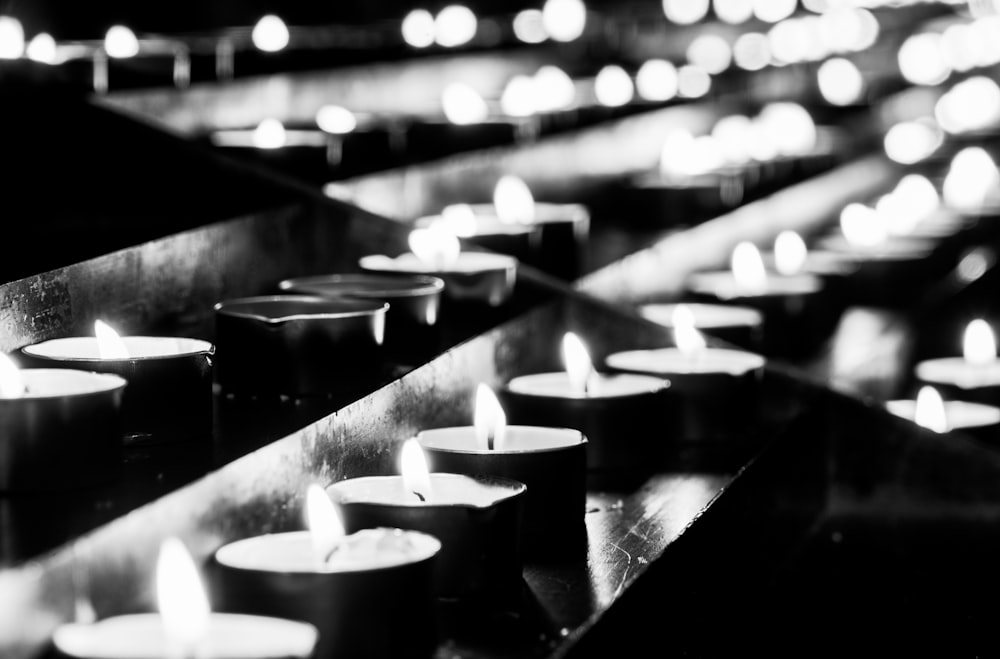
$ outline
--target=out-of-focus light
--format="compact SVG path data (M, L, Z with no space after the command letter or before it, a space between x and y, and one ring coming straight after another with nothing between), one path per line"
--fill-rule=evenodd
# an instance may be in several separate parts
M512 25L515 37L524 43L533 44L541 43L548 39L548 32L544 24L542 11L537 9L532 8L520 11L515 16Z
M0 59L16 59L21 57L24 53L25 46L23 26L19 20L13 17L0 15Z
M753 7L753 13L755 17L762 21L770 23L776 23L788 18L794 14L797 6L797 0L754 0Z
M979 130L998 125L1000 121L1000 88L994 80L985 76L972 76L956 84L938 99L935 105L935 118L943 130L952 134L959 134Z
M1000 14L995 14L975 20L971 26L976 35L976 39L981 46L980 56L977 65L984 67L1000 63L1000 39L995 38L1000 32Z
M866 9L858 7L843 7L821 14L818 19L823 42L831 52L841 53L862 51L872 46L877 41L880 30L879 23L873 14Z
M425 9L414 9L405 16L401 25L401 30L404 41L413 48L425 48L431 46L435 39L435 21L433 15Z
M317 125L322 131L332 134L346 134L351 132L357 128L357 118L351 111L344 107L333 105L327 105L320 108L316 116L316 121Z
M288 139L284 125L277 118L266 118L260 122L253 132L252 139L254 146L261 149L275 149L283 147Z
M923 175L910 173L903 176L892 191L893 206L899 214L905 216L906 220L898 219L889 227L891 231L898 233L902 222L906 222L908 227L915 227L920 223L926 221L939 209L941 202L940 197L933 183Z
M713 127L711 134L718 145L726 161L731 164L738 165L745 164L751 160L750 146L752 139L752 120L744 115L729 115L718 120Z
M277 52L285 48L289 44L290 36L288 28L281 18L270 13L260 18L253 28L251 38L256 48L265 52Z
M951 69L946 63L942 54L940 34L925 32L908 37L901 46L897 56L898 64L902 75L910 83L920 85L936 85L946 80L951 73Z
M523 117L530 116L536 112L535 91L535 85L533 80L530 76L519 74L510 79L503 89L500 101L501 108L504 114L514 117Z
M790 156L808 154L814 150L817 139L816 126L809 112L799 104L790 102L773 102L764 107L757 119L771 139L780 154Z
M817 71L817 82L820 93L828 103L840 106L848 105L856 102L861 98L864 91L864 81L860 72L854 63L844 58L835 57L822 62Z
M572 41L580 37L585 32L587 13L586 7L581 0L546 0L542 9L542 22L547 33L554 41L565 42Z
M576 85L567 73L555 65L542 65L533 76L533 84L535 88L534 100L539 111L554 111L568 108L576 103Z
M477 18L470 8L460 5L449 5L442 9L435 18L434 25L435 41L438 45L448 48L456 47L466 44L475 37L478 26Z
M735 66L747 71L756 71L761 70L768 66L772 60L772 56L769 39L764 33L748 32L737 38L733 46L733 55Z
M941 55L947 66L956 71L965 72L977 66L982 52L985 47L980 38L980 34L972 28L971 24L964 24L959 23L948 26L941 34Z
M753 17L753 0L713 0L712 5L715 16L722 22L735 25L741 24L749 20Z
M842 209L839 220L840 229L845 239L850 245L860 248L871 248L881 246L888 237L888 229L883 218L875 209L858 202L853 202L848 204Z
M694 147L694 137L689 131L682 129L676 129L670 131L665 138L660 151L659 167L660 175L669 180L685 176L684 163L689 160Z
M28 44L25 50L27 57L36 62L47 64L52 64L56 63L58 56L56 43L53 37L49 34L44 32L36 35ZM0 43L4 40L0 35Z
M678 94L678 74L677 69L671 62L661 59L650 59L642 64L637 73L635 83L637 93L641 98L652 101L663 101L670 100Z
M1000 195L1000 172L992 158L982 147L975 146L963 148L952 159L942 185L942 198L950 207L977 213L985 204L997 200Z
M607 107L620 107L631 101L634 95L634 87L632 79L624 69L617 65L605 65L598 73L595 79L594 90L598 102Z
M132 30L125 26L121 25L115 25L108 29L105 35L104 43L104 47L109 57L116 58L128 58L136 56L139 52L140 47L138 40Z
M451 83L444 90L442 94L442 109L447 119L452 123L458 125L465 125L482 122L487 119L489 113L487 104L480 94L470 86L463 83Z
M662 0L662 6L665 16L670 22L681 25L688 25L693 24L705 18L709 12L710 6L710 0Z
M693 38L686 51L686 56L689 63L702 68L710 74L717 74L726 70L732 62L732 50L728 42L723 37L713 34L703 34Z
M775 24L767 33L770 51L775 60L786 63L796 63L808 60L812 46L812 35L800 20L787 20Z
M922 119L913 121L901 122L890 127L886 132L883 142L885 153L892 160L901 164L912 164L922 161L935 152L941 145L943 141L943 133L933 120Z
M687 98L698 98L707 94L711 88L711 76L702 68L690 64L679 67L678 71L678 92L680 96Z

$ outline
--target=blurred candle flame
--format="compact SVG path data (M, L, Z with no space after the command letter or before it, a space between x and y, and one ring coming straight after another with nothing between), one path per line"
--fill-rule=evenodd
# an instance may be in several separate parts
M110 326L99 319L95 321L94 327L95 335L97 340L98 352L101 359L128 359L130 356L127 348L124 342L118 333Z
M808 250L804 241L796 231L786 230L779 233L775 239L774 246L774 252L775 268L780 274L788 276L803 272L808 256Z
M477 388L474 415L474 426L478 448L485 450L502 450L506 429L506 416L498 399L490 387L484 383L480 383Z
M26 390L25 382L20 370L15 362L6 354L0 353L0 398L18 398L23 396Z
M741 241L733 250L731 257L731 270L737 286L743 292L752 295L763 294L767 288L767 273L759 250L753 243L746 241Z
M565 367L571 387L580 394L586 395L590 392L595 374L595 370L587 349L581 339L574 332L566 332L562 341L562 354Z
M265 118L257 125L252 135L252 141L254 146L261 149L276 149L285 146L287 140L287 136L285 128L281 121L275 118Z
M425 9L414 9L405 16L401 24L401 32L405 42L413 48L425 48L431 46L435 39L435 21L433 15Z
M546 32L554 41L563 42L573 41L582 35L586 27L587 9L582 0L546 0L543 5L542 12L542 22Z
M679 304L674 309L671 315L671 320L675 344L682 354L691 355L699 353L708 346L703 335L695 326L695 320L693 312L687 305Z
M457 236L439 222L425 228L414 229L408 236L409 247L413 253L420 261L433 268L442 269L449 267L455 263L459 257L461 246Z
M547 64L540 67L532 77L535 103L539 111L556 111L571 107L576 101L576 86L571 77L560 68L554 65Z
M478 20L474 12L466 6L454 4L445 7L439 11L434 21L435 39L438 45L448 48L460 46L470 42L475 36L478 29Z
M317 564L324 566L345 534L345 530L335 506L329 496L322 487L316 484L310 484L307 489L306 502L306 510L307 524Z
M626 105L633 99L635 90L632 78L621 66L610 64L601 68L594 81L594 93L599 103L606 107L620 107Z
M853 202L846 205L842 210L840 216L840 228L845 239L852 247L870 248L882 245L888 237L888 232L883 218L873 209L859 202Z
M273 14L269 14L260 18L252 29L251 38L255 46L260 50L266 52L277 52L283 49L289 44L290 34L287 26L281 18Z
M461 203L449 205L442 209L440 216L440 221L444 223L448 230L459 237L471 237L476 234L477 224L475 212L469 204Z
M432 489L429 471L424 453L418 441L414 438L410 438L403 443L400 460L400 470L406 491L414 494L422 501L427 501L431 499Z
M115 25L108 29L105 35L104 44L104 48L109 57L122 59L136 56L139 52L140 48L138 40L132 30L125 26L121 25Z
M994 161L987 151L981 146L964 147L952 158L942 186L942 196L947 204L955 208L971 211L978 211L989 200L997 195L1000 188L1000 174Z
M511 175L504 175L498 180L493 193L493 200L497 215L501 222L513 224L531 224L535 217L535 204L533 196L528 186L521 178Z
M964 333L963 344L963 354L965 361L971 364L982 365L991 363L996 360L997 352L995 336L989 324L984 319L974 319L968 324Z
M25 53L29 59L40 63L49 64L55 64L58 59L58 54L57 45L52 35L43 32L38 34L32 38L25 49Z
M22 24L17 18L10 16L0 15L0 59L16 59L21 57L24 52L24 30Z
M918 392L915 406L914 421L919 425L938 433L948 432L948 421L944 403L939 392L933 386L922 386Z
M204 657L204 647L210 626L211 612L209 602L192 557L182 542L173 536L161 542L156 569L156 588L158 605L168 649L167 657Z
M448 121L456 125L466 125L483 122L487 119L489 112L486 102L476 90L464 83L451 83L444 90L442 94L442 109Z
M318 110L316 117L317 126L323 131L332 134L346 134L354 131L357 127L357 118L350 110L341 106L333 105L325 105Z

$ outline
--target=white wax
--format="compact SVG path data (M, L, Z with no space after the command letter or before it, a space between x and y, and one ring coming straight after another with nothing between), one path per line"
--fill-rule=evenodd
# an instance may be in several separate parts
M72 369L31 369L21 369L20 373L26 388L24 395L16 398L29 398L33 399L83 395L107 391L123 387L127 384L125 379L117 375L97 373ZM15 400L11 397L0 397L0 400Z
M418 273L430 274L435 273L476 273L516 269L517 259L507 255L483 252L460 252L456 261L443 268L424 262L413 253L407 252L394 258L383 255L369 255L361 257L359 264L364 269L372 271Z
M692 273L688 280L688 288L694 292L711 294L721 299L750 298L759 297L805 295L816 293L822 289L822 282L820 278L811 274L784 275L768 274L765 285L760 292L750 291L739 285L731 271L724 270Z
M1000 424L1000 408L994 406L972 402L951 400L953 401L944 401L944 405L948 428L953 429L973 428ZM916 400L892 400L885 403L886 409L897 416L911 420L915 420Z
M669 383L662 378L638 374L597 374L587 392L583 393L573 386L566 371L525 375L512 378L506 387L511 391L518 394L575 399L608 399L653 393L669 387Z
M128 351L129 359L144 359L182 356L212 351L212 344L204 340L178 337L134 336L122 336L122 340ZM82 336L47 340L24 348L24 352L35 356L67 360L96 360L101 359L96 337ZM111 361L123 361L123 359L116 359Z
M947 357L922 361L915 366L915 374L919 379L929 383L946 384L954 385L963 389L973 389L992 386L1000 386L1000 358L982 364L978 364L966 361L964 357Z
M254 148L265 150L273 150L266 147L261 147L256 129L222 129L210 133L210 139L214 145L225 147ZM306 146L325 147L332 136L319 130L285 129L283 133L284 139L281 146Z
M762 356L744 351L732 349L708 347L693 353L686 353L674 347L656 349L624 351L609 355L605 361L608 366L618 369L664 375L677 374L701 374L720 373L738 376L764 367L765 360Z
M503 222L495 215L491 216L476 214L473 221L472 232L468 234L463 234L464 237L471 237L483 235L525 235L531 233L535 227L531 224ZM420 217L415 222L415 227L425 228L437 222L443 221L440 215Z
M318 563L310 532L303 531L269 534L239 540L221 547L216 553L216 558L221 564L238 569L291 573L336 573L374 570L423 561L435 555L441 548L440 542L432 536L416 531L380 528L361 530L344 537L322 566Z
M858 259L853 253L817 249L808 251L802 272L818 275L829 275L848 274L856 270L858 266ZM775 258L773 252L762 253L762 259L770 273L776 272L775 265Z
M817 244L830 251L849 254L862 261L901 261L921 259L932 253L935 247L934 241L924 238L902 237L890 237L880 244L872 246L861 246L850 243L841 235L833 234L820 239Z
M306 658L312 655L318 634L315 627L306 623L264 616L212 613L208 635L202 656L211 659L267 659ZM58 650L71 657L83 659L166 659L170 654L160 615L156 613L141 613L108 618L92 624L68 623L57 628L53 637L53 643Z
M590 217L587 207L581 204L566 203L536 202L534 204L534 216L531 224L538 224L568 222L588 222ZM494 204L470 204L471 208L476 216L492 217L499 221Z
M508 484L499 480L482 481L466 475L443 473L430 473L431 493L423 493L427 498L423 502L408 488L401 475L358 477L335 482L326 489L335 502L349 503L356 502L409 506L462 505L480 508L488 508L524 490L524 486L516 487L513 481Z
M673 314L678 306L686 306L691 310L696 328L707 329L713 329L742 326L760 326L763 322L763 313L753 308L735 305L723 305L699 303L687 303L683 304L649 304L639 307L639 313L647 319L667 327L673 327Z
M419 443L426 448L439 449L462 452L487 454L491 453L504 454L543 452L579 445L584 441L583 434L578 430L564 428L512 425L506 426L503 444L496 449L491 450L479 448L475 427L471 425L431 429L419 432L416 437Z

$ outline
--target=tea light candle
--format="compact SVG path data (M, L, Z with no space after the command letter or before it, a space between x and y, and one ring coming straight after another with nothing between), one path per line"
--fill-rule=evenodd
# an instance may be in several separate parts
M430 473L420 444L413 438L403 443L400 475L357 477L335 482L326 491L338 506L347 532L353 533L362 529L384 527L416 530L439 538L441 549L435 564L433 581L435 592L439 597L471 599L484 598L502 600L520 594L522 563L521 525L525 487L523 483L497 476Z
M690 313L695 328L719 339L743 348L753 350L761 350L763 339L763 314L758 310L748 306L721 304L697 303L652 303L639 306L638 311L644 318L670 329L674 327L675 314L680 307L684 307Z
M945 401L935 387L928 385L922 385L915 400L902 399L886 401L885 407L891 413L914 422L921 426L939 433L957 431L968 434L984 441L995 441L1000 438L1000 407L980 403L958 400Z
M322 487L311 484L306 495L308 530L267 534L238 540L220 547L213 556L219 596L223 610L307 621L319 630L316 657L429 657L438 643L431 569L441 548L440 540L418 531L389 528L364 529L346 536L334 505Z
M160 659L171 657L210 657L214 659L308 659L314 656L318 632L313 625L303 622L264 616L212 612L194 563L181 541L171 537L162 544L157 565L157 596L160 612L126 614L88 623L69 623L58 626L53 635L53 646L60 656L76 659Z
M82 336L51 339L23 347L21 352L27 364L45 368L56 367L120 375L129 383L122 396L121 429L126 444L209 440L212 434L213 406L213 358L216 348L211 342L192 338L157 336L123 336L99 319L95 324L95 336Z
M693 314L683 304L675 309L673 323L675 347L623 351L610 354L605 360L606 366L613 371L651 374L665 377L671 384L669 393L678 400L678 415L673 419L671 436L680 441L730 440L749 437L757 430L760 390L760 383L763 378L765 361L762 356L741 350L708 346L703 336L694 326Z
M300 295L271 295L224 300L215 305L216 340L219 346L217 380L226 393L302 396L321 395L356 390L360 387L372 385L384 376L383 345L386 313L390 305L383 301Z
M444 208L439 214L420 217L414 223L416 227L425 229L440 224L460 238L467 239L489 251L512 256L522 262L534 262L534 255L540 247L541 233L536 225L518 220L509 220L495 214L485 214L468 204L453 204Z
M565 371L527 374L512 378L499 390L498 395L510 422L516 424L579 429L587 438L588 479L592 485L619 486L647 476L663 464L668 454L671 441L663 430L669 428L669 420L675 412L667 392L670 385L664 378L632 373L599 373L594 368L586 347L575 333L567 332L562 342Z
M915 376L922 383L932 385L944 393L945 397L995 404L1000 403L1000 361L997 357L996 342L994 334L988 323L982 319L974 319L966 327L963 339L963 355L959 357L945 357L923 360L915 365Z
M486 384L480 384L477 391L473 425L426 429L417 433L416 438L425 453L431 470L435 472L496 475L521 482L527 486L522 527L525 552L530 557L564 556L568 551L585 546L584 514L586 506L586 438L578 429L507 425L506 416L494 392Z
M368 255L361 258L359 262L361 269L369 272L432 275L442 278L445 282L444 297L453 301L482 303L492 307L502 306L513 295L517 269L517 259L508 255L485 252L462 251L457 236L438 224L430 227L413 230L409 236L409 245L412 251L401 254L393 258L385 255Z
M117 375L88 372L72 369L21 369L6 355L0 354L0 452L0 492L67 489L104 482L118 476L121 460L121 407L126 381Z

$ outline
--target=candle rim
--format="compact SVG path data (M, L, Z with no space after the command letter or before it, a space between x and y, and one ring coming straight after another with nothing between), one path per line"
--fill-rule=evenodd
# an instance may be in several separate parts
M654 373L665 375L672 374L701 374L724 373L736 375L741 375L762 369L766 366L767 361L764 356L754 352L735 348L707 346L703 350L713 356L732 357L738 359L739 370L732 369L726 370L700 371L696 370L688 371L665 371L653 369L654 363L648 360L649 370L642 369L634 364L624 364L620 361L638 357L648 357L654 360L660 356L682 356L692 361L697 361L699 355L685 353L675 346L657 348L629 350L612 353L605 358L605 365L610 368L619 369L625 372ZM618 361L618 365L613 364Z
M957 400L944 400L943 402L948 422L948 431L959 431L970 428L984 428L1000 424L1000 407L993 405L973 401ZM916 401L912 399L893 399L885 402L885 407L890 413L905 419L913 421L916 408ZM961 419L957 418L954 410L964 410L977 412L983 415L985 423L964 424L960 423Z
M730 269L693 272L688 276L687 287L694 292L712 294L725 299L757 299L798 295L818 295L823 289L823 278L815 273L805 272L788 275L783 275L767 272L767 288L761 293L748 292L740 286ZM773 290L770 286L776 282L793 285L790 290Z
M403 481L401 474L361 476L348 478L330 484L325 489L336 505L376 505L422 509L433 508L449 509L464 508L479 510L491 508L504 502L522 495L527 491L527 485L514 479L490 474L464 474L445 472L430 472L429 476L433 485L433 481L442 479L473 480L480 484L503 486L503 496L497 496L490 502L483 504L455 502L415 501L403 501L383 502L364 499L355 499L342 495L341 489L345 487L344 483L360 484L366 482L378 482Z
M507 236L517 236L528 235L538 232L539 228L535 222L527 223L501 222L497 216L475 215L475 222L484 222L489 231L476 231L473 237L496 235ZM426 228L438 222L445 222L441 214L418 217L414 224L418 228Z
M518 264L518 259L514 256L490 252L470 251L462 250L459 254L455 262L447 266L439 268L422 262L411 252L405 252L395 257L379 254L363 255L359 260L359 267L372 272L395 272L413 274L422 274L439 273L456 275L514 271ZM485 261L485 265L474 269L457 267L463 260L467 261L471 258L476 258ZM411 258L413 263L407 263Z
M61 376L87 380L96 383L103 381L101 388L87 389L76 392L67 392L47 394L41 394L30 391L26 391L23 395L14 397L6 396L0 396L0 401L14 401L26 399L31 400L45 400L69 397L81 397L104 394L127 386L128 382L125 378L117 374L89 371L78 369L44 368L25 368L19 370L26 381L26 385L30 385L31 373L50 374L57 374Z
M293 293L300 291L304 294L327 297L398 298L417 297L436 294L444 291L445 283L441 278L430 275L414 274L405 276L369 273L347 273L343 274L326 274L289 278L278 283L279 289ZM323 287L328 284L336 285L343 284L345 288L332 290ZM365 290L361 289L366 284L372 284L373 288Z
M268 324L279 324L300 320L320 320L383 315L389 310L389 303L379 300L354 299L343 297L326 297L315 295L286 295L269 295L234 298L218 302L213 307L216 313L242 319L253 320ZM328 308L323 311L302 311L277 315L265 315L264 311L256 312L249 310L256 306L268 307L269 305L296 303ZM342 304L345 308L336 310ZM240 309L246 306L250 309Z
M104 358L96 354L92 356L84 356L49 353L39 349L52 348L73 343L91 345L97 345L96 336L74 336L53 338L22 347L22 352L35 358L49 360L56 362L96 362L105 363L156 360L180 359L198 355L214 355L216 348L212 342L202 339L182 337L147 335L125 335L120 338L127 344L133 340L172 342L178 342L192 345L192 349L180 350L175 353L130 356L118 358Z
M547 426L535 426L519 424L505 425L506 438L525 429L537 429L556 432L565 431L566 434L571 434L579 440L571 443L535 448L527 448L511 449L507 448L493 449L486 449L478 448L475 444L475 425L448 426L421 430L415 436L422 447L434 451L459 454L482 455L496 454L501 455L527 455L543 453L553 453L574 450L589 443L587 437L581 430L567 427ZM430 436L436 433L451 433L458 434L468 432L473 446L465 448L439 446L429 442Z
M565 203L541 201L534 201L535 215L532 224L542 224L564 222L583 222L589 220L590 214L586 206L579 203ZM476 214L495 214L495 204L487 202L468 204ZM567 211L566 216L558 211Z
M742 305L716 304L700 302L675 302L673 303L648 303L640 305L638 310L641 316L648 320L667 327L673 327L672 316L672 311L678 307L683 306L690 308L695 318L695 328L718 329L730 327L757 327L763 324L764 315L761 311L750 306ZM732 312L733 317L739 316L739 322L706 322L706 317L699 317L699 311L708 314L714 314L718 312ZM712 316L708 320L714 321L716 317Z
M517 381L523 382L534 378L549 377L569 378L565 371L549 371L545 372L529 373L513 377L505 383L503 388L507 391L515 394L557 400L612 400L629 396L646 395L657 395L667 390L672 386L670 382L664 378L645 373L605 372L595 371L595 375L601 378L617 379L626 377L648 379L650 383L650 388L621 394L602 395L599 390L587 394L575 392L565 394L543 393L521 390L511 386Z

